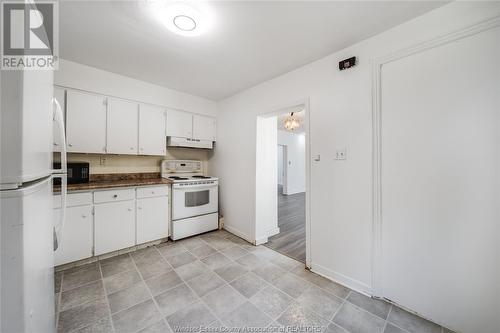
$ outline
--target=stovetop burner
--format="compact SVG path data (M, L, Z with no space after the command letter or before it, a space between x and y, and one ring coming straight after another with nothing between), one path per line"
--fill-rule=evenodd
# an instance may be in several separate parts
M169 179L178 180L187 180L189 179L185 177L175 176L172 176L168 177Z
M212 177L200 175L195 175L193 176L192 177L192 178L207 179L213 178Z

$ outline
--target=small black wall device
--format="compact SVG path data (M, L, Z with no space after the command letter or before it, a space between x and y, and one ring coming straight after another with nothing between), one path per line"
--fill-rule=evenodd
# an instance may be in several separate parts
M356 65L356 57L352 57L347 59L346 59L339 62L339 70L341 70L341 71L352 67Z

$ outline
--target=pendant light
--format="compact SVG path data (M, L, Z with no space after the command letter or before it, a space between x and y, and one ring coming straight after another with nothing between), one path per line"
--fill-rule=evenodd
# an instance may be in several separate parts
M294 117L294 112L292 112L289 117L288 115L284 121L284 128L287 130L292 131L298 128L300 125L299 119L295 116Z

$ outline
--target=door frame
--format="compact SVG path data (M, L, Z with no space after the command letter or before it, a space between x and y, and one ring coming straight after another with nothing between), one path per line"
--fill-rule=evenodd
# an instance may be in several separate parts
M382 173L381 156L382 152L381 139L382 130L381 121L382 106L381 97L381 77L383 65L390 63L397 60L465 38L500 26L500 15L463 28L448 34L443 35L379 58L376 58L371 61L372 79L372 174L373 178L372 183L372 291L373 296L383 298L384 294L383 289L383 274L382 227L383 223L382 206Z
M288 149L287 145L279 144L277 145L282 147L282 153L283 173L282 178L283 176L282 182L283 192L284 196L287 191L288 181L287 183L288 165L288 157L287 159L288 153Z
M267 108L267 111L257 114L255 119L267 116L278 115L281 110L298 105L304 105L305 115L303 124L305 132L305 156L306 172L305 181L306 193L305 222L306 244L306 260L305 267L310 268L311 264L312 251L311 250L311 227L312 223L311 218L311 166L312 162L311 155L311 134L310 125L311 121L310 110L310 97L304 97L306 98L279 104L273 107Z

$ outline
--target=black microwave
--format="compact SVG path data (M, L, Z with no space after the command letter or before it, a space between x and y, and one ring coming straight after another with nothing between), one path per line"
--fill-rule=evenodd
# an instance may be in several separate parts
M67 165L67 184L88 183L89 181L89 163L85 162L68 162ZM60 162L53 162L53 169L60 169L61 165ZM59 178L54 178L54 185L61 185L61 179Z

